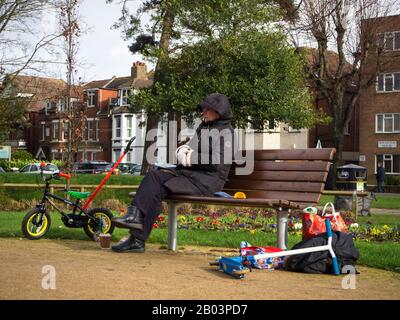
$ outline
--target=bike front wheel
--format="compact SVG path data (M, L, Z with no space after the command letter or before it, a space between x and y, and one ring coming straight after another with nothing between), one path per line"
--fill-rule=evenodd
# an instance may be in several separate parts
M36 240L42 238L46 234L49 229L51 224L51 220L49 212L44 212L38 208L35 208L27 213L24 218L22 222L22 231L26 238L32 240Z
M100 233L107 233L111 235L113 233L115 226L112 221L113 215L109 209L103 208L93 208L87 212L87 219L83 227L84 230L88 237L95 241L98 241ZM96 217L93 219L89 216Z

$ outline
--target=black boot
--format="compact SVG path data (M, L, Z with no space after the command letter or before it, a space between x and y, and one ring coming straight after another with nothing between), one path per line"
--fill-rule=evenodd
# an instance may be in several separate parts
M123 252L139 253L143 253L145 250L145 243L144 241L134 237L135 236L131 235L130 236L127 240L111 247L114 252L125 253Z
M144 216L142 212L135 206L131 205L128 206L127 214L122 217L118 218L113 218L112 220L114 224L118 227L122 228L137 229L142 230L143 228L143 224Z

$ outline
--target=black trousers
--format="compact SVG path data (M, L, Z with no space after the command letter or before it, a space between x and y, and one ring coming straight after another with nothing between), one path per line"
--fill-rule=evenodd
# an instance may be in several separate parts
M152 229L152 227L160 213L162 201L169 193L169 190L162 185L170 179L176 177L171 173L160 170L151 170L146 174L141 183L132 202L137 208L143 212L144 218L143 230L131 229L131 234L135 237L144 241L146 241L150 234Z

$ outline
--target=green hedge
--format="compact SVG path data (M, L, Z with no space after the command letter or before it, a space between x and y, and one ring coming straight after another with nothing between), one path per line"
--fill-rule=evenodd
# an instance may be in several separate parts
M41 161L29 159L23 159L13 160L9 161L5 159L0 159L0 166L6 171L11 171L11 168L16 168L20 169L26 165L32 163L38 163ZM58 160L54 160L50 162L56 165L60 168L60 169L65 167L65 163L62 161Z

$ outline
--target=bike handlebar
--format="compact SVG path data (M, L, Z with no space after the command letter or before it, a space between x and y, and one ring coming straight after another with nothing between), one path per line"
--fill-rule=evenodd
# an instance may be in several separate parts
M136 136L135 136L131 138L128 143L124 151L125 154L132 150L131 147L131 145L136 138Z
M71 174L68 174L60 172L58 175L61 177L66 178L64 179L70 180L71 178Z
M72 179L71 178L71 174L69 174L63 173L58 170L54 172L49 176L51 177L46 178L46 181L48 181L52 179L52 178L56 178L56 179L60 177L64 178L68 180ZM40 173L43 177L43 173L44 169L47 165L47 164L43 162L41 163L40 164Z

